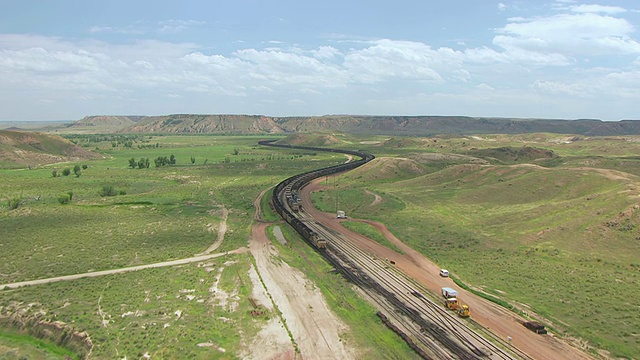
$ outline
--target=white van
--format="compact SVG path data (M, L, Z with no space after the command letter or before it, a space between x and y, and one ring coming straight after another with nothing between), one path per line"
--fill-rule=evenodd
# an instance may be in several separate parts
M445 269L441 269L439 275L442 277L449 277L449 271Z

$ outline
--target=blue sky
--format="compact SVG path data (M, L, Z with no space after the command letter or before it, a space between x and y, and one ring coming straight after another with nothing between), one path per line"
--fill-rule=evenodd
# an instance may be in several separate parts
M0 120L76 120L88 115L157 115L178 113L253 114L276 116L343 114L392 115L449 115L558 118L640 119L640 4L635 0L602 0L590 2L575 0L507 1L469 0L447 1L410 0L382 1L257 1L139 1L1 0L0 5Z

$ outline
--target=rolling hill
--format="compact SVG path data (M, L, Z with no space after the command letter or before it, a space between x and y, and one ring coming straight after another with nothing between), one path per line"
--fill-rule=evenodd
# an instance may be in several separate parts
M0 130L0 163L4 167L15 167L36 166L66 161L74 161L99 157L99 155L90 152L59 136L45 134L34 132Z

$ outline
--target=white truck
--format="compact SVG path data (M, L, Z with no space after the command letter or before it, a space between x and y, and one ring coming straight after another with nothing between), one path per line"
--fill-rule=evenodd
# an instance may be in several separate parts
M454 298L455 298L458 296L458 292L455 290L451 288L447 287L443 287L442 290L442 294L445 299Z
M345 211L338 210L337 213L336 217L339 219L346 219L347 217L345 213Z

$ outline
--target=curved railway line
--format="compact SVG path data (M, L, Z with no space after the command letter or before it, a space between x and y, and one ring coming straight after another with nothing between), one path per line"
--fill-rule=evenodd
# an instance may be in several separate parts
M325 226L306 213L298 197L298 191L314 179L353 169L373 160L374 156L365 152L311 147L274 144L274 141L261 141L259 145L296 149L342 153L359 157L361 159L342 164L307 172L293 176L279 183L274 190L272 201L274 208L309 244L317 249L325 259L349 280L360 288L380 310L378 314L385 323L396 331L423 359L532 359L528 355L486 331L482 334L471 328L470 324L479 329L482 329L470 319L463 320L453 315L434 299L433 295L418 283L394 267L389 262L371 255L360 249L339 233Z

